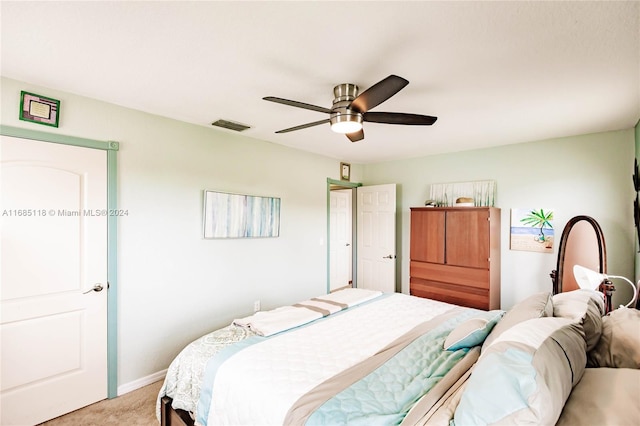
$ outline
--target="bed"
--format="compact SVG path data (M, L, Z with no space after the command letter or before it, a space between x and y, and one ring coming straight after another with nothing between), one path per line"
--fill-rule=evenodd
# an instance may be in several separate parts
M480 348L465 334L445 350L445 341L456 327L474 321L481 322L485 337L502 315L502 311L483 311L397 293L389 294L369 290L346 289L340 291L238 320L197 340L186 347L171 364L158 398L157 411L162 425L191 424L375 424L400 423L412 409L426 412L469 370L478 357Z
M531 295L507 311L483 311L401 294L384 294L367 290L348 289L235 321L189 344L171 364L158 398L157 413L162 425L348 424L457 425L533 423L568 425L597 423L614 425L635 424L640 415L637 397L640 393L640 312L634 309L618 309L604 317L604 302L600 292L579 290L558 294L546 292Z
M640 311L632 308L611 309L609 294L576 288L569 273L576 262L606 273L606 252L603 234L595 219L579 215L568 222L560 242L557 270L552 271L553 291L531 294L507 311L484 311L402 294L388 294L362 289L347 289L237 320L192 342L173 360L158 396L157 415L163 426L206 425L340 425L424 425L459 426L493 424L580 425L636 425L640 416ZM590 236L576 245L568 237L579 232Z

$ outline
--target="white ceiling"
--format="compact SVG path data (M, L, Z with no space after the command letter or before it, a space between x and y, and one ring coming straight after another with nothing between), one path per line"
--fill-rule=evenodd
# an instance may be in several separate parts
M220 118L251 125L244 135L356 163L367 163L634 127L640 116L640 2L363 2L240 2L1 2L1 74L6 77L49 87L204 126ZM355 83L363 90L392 73L411 81L408 86L373 111L411 112L439 117L433 126L405 126L365 123L365 140L355 143L331 131L328 124L285 134L274 134L278 130L326 118L325 114L263 101L263 96L276 96L330 108L334 84ZM64 103L60 114L64 124Z

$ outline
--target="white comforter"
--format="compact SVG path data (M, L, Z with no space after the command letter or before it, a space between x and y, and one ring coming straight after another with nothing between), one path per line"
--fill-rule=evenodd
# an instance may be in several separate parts
M247 328L259 335L267 337L311 322L315 320L335 313L347 308L355 306L375 298L381 295L380 291L350 288L320 297L311 299L289 306L285 306L268 311L261 311L247 317L234 320L232 324Z
M370 303L332 315L307 327L302 327L273 337L245 348L228 359L218 367L212 386L212 397L206 417L206 424L212 425L227 424L243 425L258 424L282 424L289 409L300 397L324 381L368 358L417 325L455 308L454 305L398 294L393 294Z

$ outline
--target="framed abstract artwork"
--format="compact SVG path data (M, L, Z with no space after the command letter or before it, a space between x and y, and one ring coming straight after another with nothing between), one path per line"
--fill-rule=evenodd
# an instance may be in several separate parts
M234 238L252 238L279 237L281 198L246 195L204 190L204 215L203 226L205 239Z

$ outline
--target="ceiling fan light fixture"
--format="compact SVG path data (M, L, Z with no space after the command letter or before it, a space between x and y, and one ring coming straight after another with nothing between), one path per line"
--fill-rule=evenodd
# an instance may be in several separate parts
M337 133L344 134L352 133L360 131L364 125L362 125L363 119L362 114L345 109L345 111L334 111L331 115L330 120L331 126L331 130Z
M348 120L343 117L343 121L338 121L332 122L331 126L331 130L337 133L344 134L352 133L360 131L362 128L362 119L359 120L355 117L349 116Z

